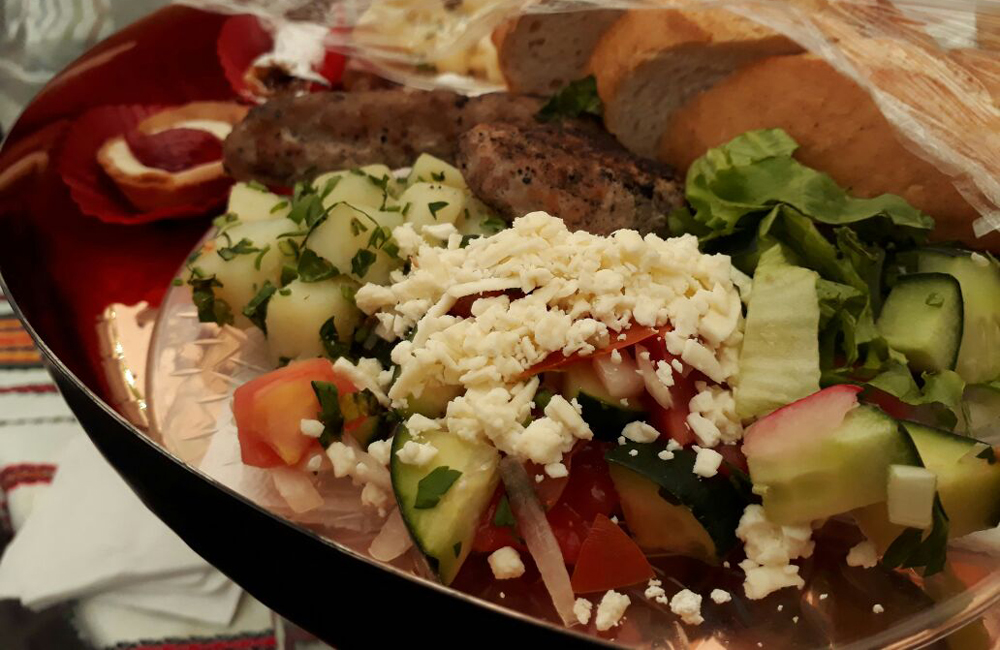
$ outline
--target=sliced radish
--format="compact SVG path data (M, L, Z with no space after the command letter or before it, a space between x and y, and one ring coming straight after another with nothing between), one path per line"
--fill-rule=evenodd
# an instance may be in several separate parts
M853 385L843 384L824 389L777 410L758 421L745 430L743 451L748 458L760 455L769 455L795 447L802 438L818 440L838 429L849 411L858 405L858 398L861 388Z
M512 512L518 523L518 528L538 569L558 614L565 625L570 627L577 621L573 610L575 598L570 579L559 545L543 510L534 492L532 481L522 465L513 457L506 457L500 461L499 467Z
M375 559L386 562L394 560L402 555L413 546L413 541L398 508L394 508L379 533L373 540L369 548L369 554Z
M596 356L593 360L593 366L608 394L617 399L637 397L646 389L643 377L639 374L637 365L629 350L617 350L619 357L614 354Z
M671 409L673 404L670 390L660 379L657 375L651 359L649 351L641 345L635 345L635 357L637 365L646 389L655 401L665 409Z
M289 506L295 513L300 514L312 511L324 505L324 499L313 484L311 477L300 470L287 467L276 467L269 470L273 482L276 489Z

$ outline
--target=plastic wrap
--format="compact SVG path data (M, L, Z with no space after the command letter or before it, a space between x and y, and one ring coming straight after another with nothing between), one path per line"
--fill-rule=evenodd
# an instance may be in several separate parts
M1000 228L1000 119L996 98L1000 92L1000 0L665 0L557 0L537 3L526 0L257 0L179 0L183 4L216 11L257 14L277 31L290 22L313 22L327 27L326 46L345 51L394 80L420 87L447 86L471 93L492 90L502 85L489 36L498 25L522 13L550 13L614 8L631 9L725 7L782 33L818 55L866 89L911 150L952 177L959 192L982 216L972 225L977 237Z

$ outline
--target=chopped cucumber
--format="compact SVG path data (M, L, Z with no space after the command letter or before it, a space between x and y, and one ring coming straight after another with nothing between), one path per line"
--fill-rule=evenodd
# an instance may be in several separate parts
M889 469L887 489L887 509L888 519L891 523L902 526L923 529L929 528L933 522L933 511L937 485L936 475L926 468L906 465L891 465Z
M623 475L615 467L622 468L654 483L658 488L658 495L669 504L674 504L690 512L694 522L676 510L670 511L647 499L650 491L639 484L633 492L625 485L626 495L620 494L628 523L633 531L641 530L643 535L641 544L667 552L690 553L699 558L710 550L710 557L715 558L725 555L736 542L735 531L743 512L751 497L749 491L720 473L706 479L692 473L697 454L690 450L677 450L669 461L659 458L658 453L666 448L664 443L639 444L630 442L613 448L606 454L617 487ZM671 517L674 524L643 520L647 516L657 516L661 514ZM706 535L712 546L707 548Z
M244 183L235 183L231 189L228 201L227 214L235 214L240 221L244 222L268 220L287 217L290 211L290 201L261 187Z
M964 326L962 340L955 369L969 383L978 383L991 381L1000 377L1000 266L993 260L980 254L946 249L926 249L920 252L917 265L919 272L948 273L959 281L964 302Z
M695 558L710 562L716 560L715 544L706 530L688 507L670 502L661 496L659 485L632 470L612 462L609 466L611 477L620 500L629 529L636 542L648 555L678 555Z
M632 400L628 406L623 405L621 400L611 396L604 387L592 365L586 362L574 364L566 371L563 390L567 399L576 398L582 409L582 416L589 426L598 440L617 440L625 426L631 422L647 419L647 412L639 407L638 400Z
M437 383L424 386L420 396L411 395L406 398L407 406L406 412L410 414L416 413L429 418L439 418L445 415L448 403L457 397L462 393L462 388L458 386L443 386Z
M963 302L960 284L953 276L942 273L921 273L901 277L890 293L884 304L877 323L879 331L891 346L905 355L912 369L933 372L953 369L958 358L963 332Z
M937 476L937 486L942 505L950 521L950 537L959 537L969 533L994 527L1000 524L1000 462L996 461L992 448L975 439L957 435L912 422L904 422L903 425L918 453L923 465ZM981 448L983 453L975 454L977 448Z
M444 584L450 584L470 552L477 527L499 481L499 454L493 446L480 442L469 442L447 431L425 432L420 435L418 442L431 444L438 450L432 460L423 467L404 463L398 457L399 450L414 437L401 426L394 437L390 469L393 487L402 516L416 544L426 556ZM442 472L441 467L461 473L444 491L440 489L431 496L438 497L436 503L427 501L427 482L421 482L436 470Z
M799 524L839 514L886 500L888 467L893 464L917 465L915 452L893 419L874 407L859 406L847 413L842 424L833 432L810 444L803 444L789 451L753 455L747 459L755 491L761 494L768 518L779 524Z
M753 418L795 401L819 390L820 368L818 332L820 312L816 289L817 273L806 269L787 265L773 259L780 254L780 247L775 247L764 253L753 280L753 292L749 302L744 339L740 355L740 376L735 392L737 414L743 419Z

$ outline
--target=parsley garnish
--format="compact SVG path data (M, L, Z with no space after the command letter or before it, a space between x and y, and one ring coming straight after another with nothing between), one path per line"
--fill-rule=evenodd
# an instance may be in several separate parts
M512 529L516 529L517 523L510 508L508 498L504 494L498 503L493 519L493 524L498 527L508 527Z
M297 266L290 264L284 264L281 270L280 280L280 284L283 288L297 279L298 275Z
M359 249L355 256L351 260L352 267L352 271L357 277L362 278L366 275L368 271L377 258L375 253L367 249Z
M264 257L270 250L270 245L266 245L265 247L260 250L254 262L255 269L259 271L261 268L262 261Z
M404 217L407 216L411 206L411 202L407 202L402 208L401 213Z
M442 170L441 172L431 172L431 177L433 181L439 182L443 182L445 179L445 174Z
M266 326L266 318L268 305L277 289L268 279L257 293L248 303L241 312L266 335L267 331Z
M174 278L172 281L172 286L178 287L184 285L184 280L181 278Z
M945 567L949 529L949 520L940 502L940 497L935 497L933 516L933 526L925 538L924 531L913 528L907 528L893 541L883 556L882 563L886 568L913 568L924 567L924 576L927 577L941 571Z
M564 118L575 118L585 115L600 117L603 112L603 105L598 94L595 77L592 75L570 83L554 95L542 108L535 117L541 121L546 122Z
M275 204L270 210L270 214L274 214L287 207L288 207L289 203L286 199Z
M490 234L495 234L507 228L507 223L501 218L494 216L490 216L484 220L481 224L482 229L486 231Z
M250 188L260 192L269 192L269 190L266 186L259 182L255 180L250 181L245 184Z
M283 288L278 291L278 293L283 296L288 296L292 293L291 289L287 288Z
M439 201L428 203L428 208L432 215L435 220L437 219L437 212L447 206L449 202Z
M343 431L344 419L341 409L338 389L332 382L312 381L311 384L320 405L320 410L318 418L324 425L324 430L318 440L324 449L341 437Z
M349 356L350 348L349 344L341 342L335 325L335 320L332 316L321 326L319 334L326 354L329 358L334 359Z
M467 235L463 235L460 244L460 248L464 248L468 246L470 242L476 239L480 238L480 235L471 234Z
M230 226L237 224L239 220L238 215L231 212L215 218L212 223L214 227L221 231Z
M340 401L341 411L346 422L350 422L359 418L377 414L380 409L380 406L376 397L369 389L363 390L341 396Z
M355 297L357 289L355 287L345 284L341 285L341 293L343 298L352 305L356 305Z
M191 277L187 282L192 288L192 298L197 310L199 321L205 323L211 322L221 325L230 324L234 322L231 308L226 301L214 295L214 288L224 286L214 275L206 277L199 269L193 267Z
M328 197L339 183L343 177L338 175L327 179L323 189L320 193L321 200L324 200Z
M299 258L297 269L298 278L305 282L310 283L317 282L331 278L339 274L339 270L327 260L320 256L310 249L302 249Z
M279 236L278 248L281 253L288 257L292 257L297 260L299 256L300 247L299 243L292 239L281 239L284 235Z
M230 245L217 249L217 253L224 261L230 261L239 255L256 253L260 253L262 249L256 248L251 240L247 238L243 238L233 246L227 232L222 234L227 240Z
M419 481L414 508L419 509L431 509L437 506L441 499L463 473L445 466L441 466L436 468Z
M360 233L367 232L368 228L358 219L355 217L353 217L350 223L352 234L357 237Z
M380 249L391 237L391 232L387 227L382 226L375 228L371 235L367 244L368 248L373 248Z
M543 412L554 396L553 392L545 388L537 390L534 400L534 404L537 409Z

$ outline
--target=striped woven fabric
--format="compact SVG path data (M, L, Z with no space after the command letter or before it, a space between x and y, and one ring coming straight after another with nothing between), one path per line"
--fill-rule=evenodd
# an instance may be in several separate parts
M41 356L33 344L30 337L13 313L12 309L6 298L0 293L0 370L42 368ZM1 391L8 387L0 386Z

